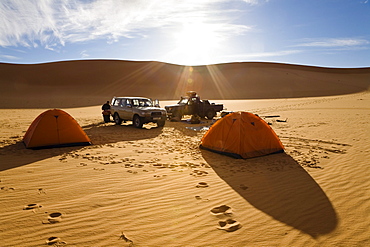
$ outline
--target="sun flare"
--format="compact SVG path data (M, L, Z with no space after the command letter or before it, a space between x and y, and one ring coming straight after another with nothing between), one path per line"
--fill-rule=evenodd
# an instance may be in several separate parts
M214 25L201 23L190 23L184 25L182 30L174 35L176 47L175 48L176 59L179 64L186 65L195 65L208 64L213 62L213 58L216 51L220 44L221 39L217 32Z

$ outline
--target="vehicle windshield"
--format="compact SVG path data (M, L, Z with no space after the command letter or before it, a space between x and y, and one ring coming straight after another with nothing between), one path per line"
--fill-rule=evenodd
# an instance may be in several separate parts
M133 106L136 107L148 107L153 106L153 102L149 99L133 99L132 102Z
M180 104L187 104L189 99L187 98L181 98L181 100L177 103Z

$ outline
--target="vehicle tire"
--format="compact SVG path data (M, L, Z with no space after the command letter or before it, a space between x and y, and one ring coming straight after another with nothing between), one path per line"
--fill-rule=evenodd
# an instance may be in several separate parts
M135 115L133 119L133 123L134 127L138 128L142 128L143 124L142 118L137 115Z
M113 119L114 117L114 123L115 121L116 125L121 125L122 121L122 120L118 114L119 113L114 113Z
M209 109L206 114L207 119L212 120L216 115L216 114L215 110L211 109Z
M160 120L158 121L157 122L157 126L160 127L164 127L165 123L165 120Z
M171 119L171 121L177 121L175 122L180 121L181 121L182 117L182 112L180 111L175 111L172 116Z

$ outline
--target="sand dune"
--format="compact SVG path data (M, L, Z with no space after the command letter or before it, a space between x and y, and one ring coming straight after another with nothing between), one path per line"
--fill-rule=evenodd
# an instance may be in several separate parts
M170 100L177 99L188 90L196 90L204 99L257 99L325 96L354 93L369 89L370 83L370 68L325 68L272 63L235 63L188 67L157 62L106 60L82 60L80 61L69 61L38 64L10 64L0 63L0 108L52 108L89 106L101 104L115 96L142 96L164 100Z

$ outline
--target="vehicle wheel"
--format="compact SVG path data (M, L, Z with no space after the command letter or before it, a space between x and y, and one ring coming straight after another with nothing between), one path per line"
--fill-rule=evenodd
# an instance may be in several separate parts
M117 125L121 125L122 121L122 120L118 114L119 113L114 113L114 121Z
M134 127L138 128L142 128L143 124L142 119L137 115L135 115L133 119L133 123Z
M160 127L164 127L165 123L165 120L161 120L157 122L157 126Z
M181 121L182 117L182 113L179 111L175 111L172 116L171 119L171 121Z
M206 115L207 119L211 120L216 116L216 112L212 109L211 109L207 111Z

